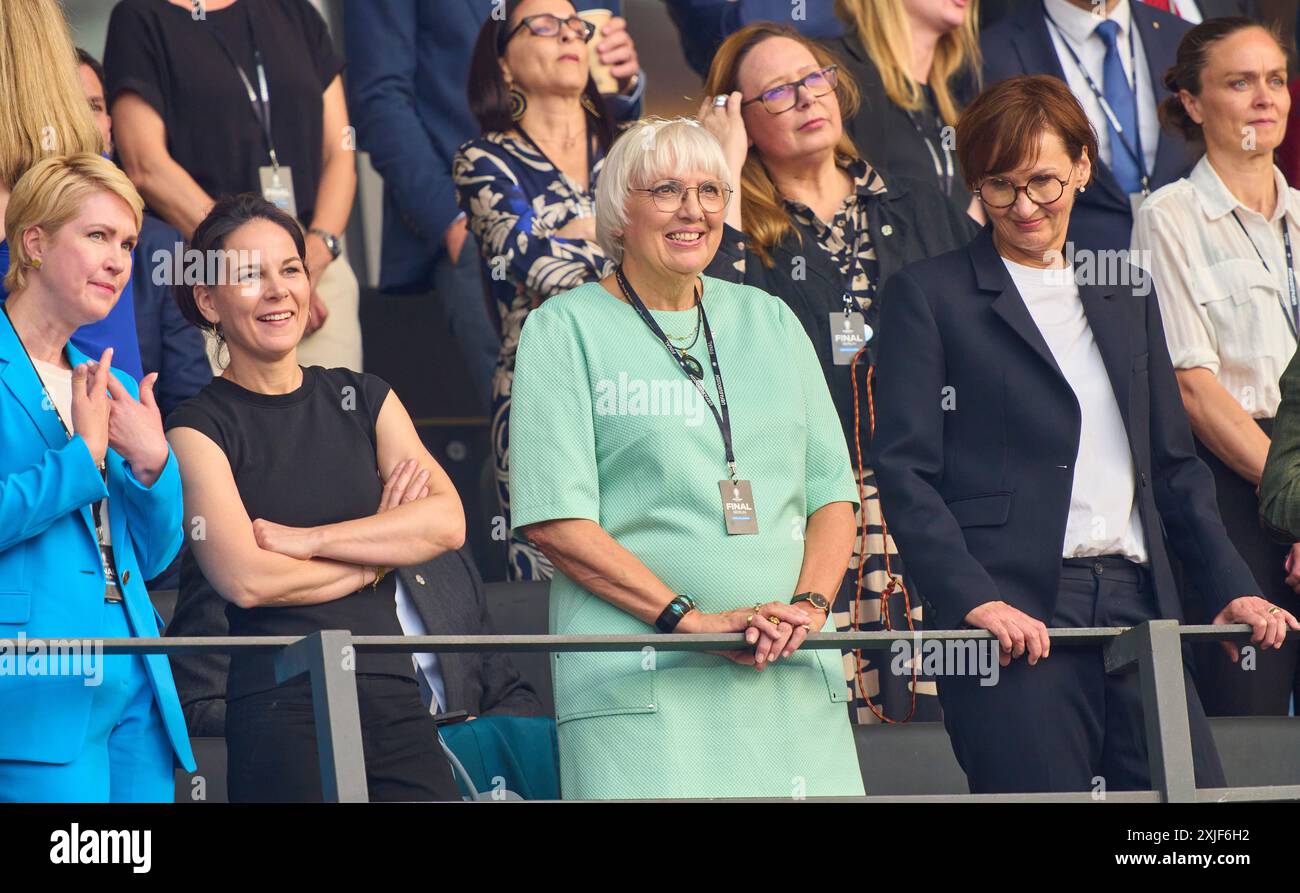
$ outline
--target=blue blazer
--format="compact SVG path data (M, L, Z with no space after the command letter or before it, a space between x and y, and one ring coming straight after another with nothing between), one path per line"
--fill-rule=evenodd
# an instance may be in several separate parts
M349 110L359 143L384 181L383 243L379 288L394 292L423 292L431 286L435 265L444 252L443 234L460 213L452 171L452 161L462 143L479 135L479 127L468 106L467 75L476 39L493 6L483 0L345 0L343 12L348 66L346 77ZM645 75L631 97L608 97L610 111L618 121L638 117ZM608 8L619 15L620 0L575 0L575 9Z
M122 457L110 449L106 455L107 487L82 437L68 439L56 413L45 408L45 391L7 317L0 313L0 638L84 639L101 638L105 583L90 505L107 496L114 555L130 628L136 637L159 636L159 619L143 583L166 568L179 549L183 536L182 489L176 458L172 454L154 485L147 489L134 478ZM0 674L0 759L55 763L71 762L83 749L95 689L78 676ZM194 760L167 656L156 654L143 656L167 732L180 765L193 772ZM74 367L88 358L70 343L65 354ZM138 384L116 368L112 373L135 396Z
M1081 421L1079 404L994 246L988 227L969 246L907 266L886 281L881 297L881 335L875 385L876 426L872 449L884 516L921 596L935 608L935 629L959 628L970 609L990 600L1003 600L1043 622L1050 622L1057 595ZM1156 294L1118 285L1080 285L1080 297L1128 435L1136 482L1136 500L1146 540L1159 616L1181 620L1182 612L1168 551L1172 550L1205 593L1211 616L1234 598L1261 590L1228 537L1218 511L1212 474L1198 457L1166 344Z
M981 34L985 87L1013 76L1046 74L1066 81L1065 71L1055 49L1040 0L1029 0L1020 9ZM1068 237L1079 250L1129 250L1133 220L1130 200L1107 165L1094 158L1094 180L1074 204ZM1130 0L1133 22L1140 35L1157 105L1170 94L1163 85L1164 74L1174 63L1179 42L1193 26L1185 20L1136 0ZM1153 191L1187 175L1203 152L1187 143L1179 134L1162 129L1150 185Z

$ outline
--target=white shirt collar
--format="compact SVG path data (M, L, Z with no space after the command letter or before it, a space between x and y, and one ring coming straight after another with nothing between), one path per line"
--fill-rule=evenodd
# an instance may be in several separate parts
M1205 154L1187 177L1195 189L1204 211L1211 220L1218 220L1238 208L1245 208L1226 186ZM1285 213L1291 226L1300 226L1300 214L1288 183L1280 170L1275 164L1273 168L1276 185L1278 200L1269 222L1275 224Z
M1131 11L1128 0L1119 0L1114 10L1106 16L1100 16L1091 11L1076 6L1066 0L1044 0L1045 6L1052 19L1070 42L1076 46L1081 45L1094 34L1096 28L1104 18L1108 18L1119 25L1121 36L1127 36L1131 22Z

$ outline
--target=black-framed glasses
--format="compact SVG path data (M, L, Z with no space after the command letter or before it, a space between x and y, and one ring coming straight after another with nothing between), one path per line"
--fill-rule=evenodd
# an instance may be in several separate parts
M831 65L810 73L797 81L781 84L766 90L757 97L742 101L742 106L761 101L766 111L771 114L779 114L794 108L798 101L798 89L803 86L814 97L819 97L833 91L837 84L838 65Z
M523 29L527 28L533 34L540 37L556 37L560 35L562 27L566 25L580 36L584 42L589 42L595 34L596 26L590 22L582 19L576 14L563 19L553 14L539 14L524 17L517 26L498 40L498 53L502 52L510 40Z
M667 180L656 184L649 188L633 188L633 191L649 193L659 211L675 212L681 208L689 192L695 191L702 210L708 213L716 213L724 209L729 202L732 190L729 185L713 180L707 180L694 187L689 187L679 181Z
M1008 180L1001 178L991 178L984 181L974 193L983 203L992 208L1000 209L1012 206L1017 200L1020 192L1024 191L1029 200L1038 205L1051 204L1060 198L1069 182L1069 178L1063 180L1051 175L1039 175L1031 178L1024 186L1018 186ZM1071 167L1070 178L1075 168Z

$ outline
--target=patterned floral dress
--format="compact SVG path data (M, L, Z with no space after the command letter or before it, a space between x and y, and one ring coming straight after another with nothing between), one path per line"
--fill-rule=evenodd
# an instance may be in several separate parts
M509 415L518 341L526 316L546 299L581 284L598 280L613 270L613 265L595 241L558 236L558 232L575 219L595 216L595 188L605 158L594 150L588 188L582 189L547 158L531 140L509 133L489 132L462 145L452 166L460 205L481 250L485 283L498 310L502 329L502 344L493 383L491 434L494 452L496 490L506 530L511 530L509 495ZM511 580L549 580L554 568L540 551L511 531L508 543L508 575Z
M892 538L886 535L874 470L860 463L854 443L848 444L861 499L853 554L848 571L833 604L833 620L838 631L868 631L885 629L881 595L890 586L886 602L891 629L908 630L908 606L914 628L921 629L922 607L915 592L904 598L904 567ZM843 290L874 331L879 331L879 309L874 301L879 287L879 267L868 224L867 197L884 193L887 187L878 172L862 159L843 163L855 186L829 222L822 221L811 208L798 201L784 200L785 208L804 245L814 245L828 256L843 278ZM940 720L936 682L918 673L914 683L911 667L894 668L894 655L888 651L863 651L844 654L845 677L853 694L851 716L857 723L880 723L881 716L898 721L912 713L913 691L917 705L912 720ZM745 265L762 262L739 243L718 253L738 257L733 268L744 282ZM827 295L827 311L842 306L842 294ZM865 418L869 410L866 391L860 390L859 410ZM740 240L748 237L728 227L727 238ZM850 376L850 366L835 366L835 373ZM809 331L810 338L820 338L820 333ZM851 418L844 429L852 430ZM861 568L861 590L857 587Z

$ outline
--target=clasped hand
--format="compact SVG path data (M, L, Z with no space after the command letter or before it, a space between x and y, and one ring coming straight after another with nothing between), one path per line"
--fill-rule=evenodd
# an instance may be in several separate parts
M760 671L766 666L782 657L791 657L804 642L812 629L820 629L826 619L824 613L812 607L797 606L778 601L772 601L765 604L713 614L692 611L684 616L676 631L686 633L715 633L744 632L748 643L753 646L753 651L746 649L713 653L719 654L741 665L751 666Z
M154 483L168 460L169 452L160 413L153 391L158 373L149 373L139 384L139 400L111 373L112 347L105 350L98 362L90 361L76 365L72 372L72 425L74 432L82 437L96 463L102 466L110 447L126 461L136 479L147 488Z

